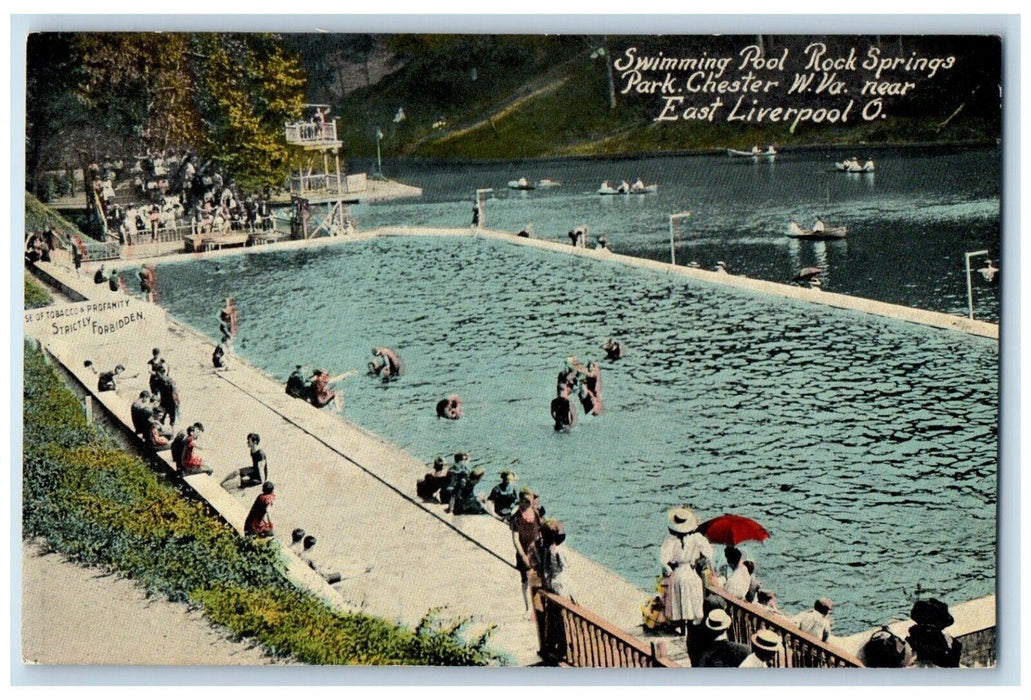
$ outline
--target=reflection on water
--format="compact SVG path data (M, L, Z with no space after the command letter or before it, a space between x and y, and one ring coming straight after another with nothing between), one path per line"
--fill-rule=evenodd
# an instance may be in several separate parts
M603 233L616 252L669 261L669 217L671 213L689 210L693 213L677 242L677 261L695 261L709 270L722 259L733 272L771 281L790 281L799 271L785 232L792 218L808 226L818 214L830 225L848 225L847 246L829 247L824 286L827 290L966 316L967 308L964 252L988 248L994 260L999 253L1000 153L997 149L965 150L862 150L878 164L874 176L831 172L833 162L854 154L840 151L809 151L780 154L775 160L734 159L723 156L547 161L497 164L423 165L416 163L389 163L389 175L424 188L421 200L355 207L363 228L401 224L416 226L467 226L472 193L477 187L496 189L485 210L488 226L516 232L532 221L536 237L564 241L568 230L587 223L594 237ZM657 195L601 196L595 194L602 180L631 182L638 177L659 187ZM975 280L975 314L981 319L998 321L998 288ZM551 177L563 185L529 192L507 190L507 181L523 176L529 179ZM816 243L793 241L804 259Z
M778 593L785 610L803 609L822 594L835 599L838 632L854 632L908 610L916 584L953 603L994 591L998 357L995 343L984 339L665 277L654 273L483 240L383 239L317 250L250 255L162 267L163 301L175 315L214 337L220 297L234 295L240 311L240 353L284 381L296 362L328 367L332 373L365 367L371 346L397 347L408 367L404 380L386 386L362 376L345 382L346 417L426 459L464 449L491 473L510 467L544 496L549 513L566 521L570 544L648 590L653 585L666 508L684 501L706 518L728 511L756 517L773 535L766 543L744 547L764 584ZM582 418L572 434L555 434L547 411L563 358L601 359L600 345L611 335L623 339L630 352L620 362L602 362L605 415ZM436 419L434 403L452 392L462 396L466 418L453 422ZM821 254L796 251L798 262L834 265L837 244L829 243Z

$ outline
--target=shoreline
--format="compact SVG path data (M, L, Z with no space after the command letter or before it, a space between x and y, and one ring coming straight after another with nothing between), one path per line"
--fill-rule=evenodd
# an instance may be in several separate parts
M513 158L482 158L427 156L415 154L403 154L388 156L385 160L404 163L420 163L435 165L511 164L572 161L577 159L591 161L641 160L651 158L670 158L726 155L727 147L713 147L702 149L688 149L566 155L559 154L535 157ZM1000 148L1000 143L989 140L963 140L955 141L893 142L862 142L854 144L832 142L776 146L778 155L797 152L828 151L848 151L860 149L873 151L891 149L902 150L941 149L955 151ZM375 155L350 155L350 160L375 159Z

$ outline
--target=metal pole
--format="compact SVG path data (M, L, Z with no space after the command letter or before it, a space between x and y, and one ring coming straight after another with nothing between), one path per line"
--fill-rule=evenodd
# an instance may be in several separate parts
M382 171L380 151L380 142L383 138L381 129L377 127L376 141L377 149L377 175L382 175Z
M676 266L675 255L674 232L674 216L670 215L670 243L671 261L671 265Z
M968 252L965 257L966 269L966 279L968 295L968 302L969 318L973 320L972 281L971 280L970 259L970 255Z
M968 296L968 308L970 321L974 319L973 310L973 306L972 287L970 262L972 257L983 255L988 256L988 250L980 250L982 251L969 252L965 254L966 277Z

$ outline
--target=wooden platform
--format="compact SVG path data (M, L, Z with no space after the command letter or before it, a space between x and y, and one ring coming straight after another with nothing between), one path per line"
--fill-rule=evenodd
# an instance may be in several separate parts
M183 236L184 248L187 252L198 252L233 247L241 247L249 245L251 234L246 232L237 232L226 234L196 234Z

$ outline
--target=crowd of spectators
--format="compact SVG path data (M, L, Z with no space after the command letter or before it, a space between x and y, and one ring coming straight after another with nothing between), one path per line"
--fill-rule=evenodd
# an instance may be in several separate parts
M269 191L243 193L226 174L220 165L210 160L200 164L198 157L187 150L168 149L135 157L131 166L123 159L105 158L101 164L90 163L85 175L102 207L109 231L117 232L120 242L126 245L156 240L160 231L188 226L199 233L226 233L230 231L266 231L274 228ZM128 197L118 197L115 192L126 189L130 190Z

